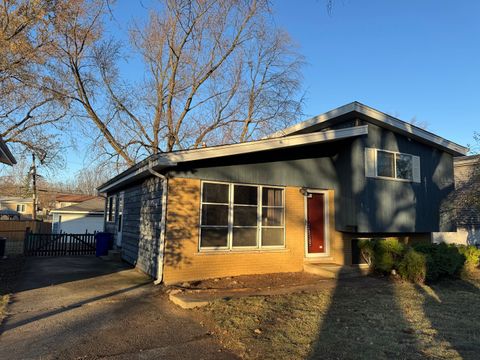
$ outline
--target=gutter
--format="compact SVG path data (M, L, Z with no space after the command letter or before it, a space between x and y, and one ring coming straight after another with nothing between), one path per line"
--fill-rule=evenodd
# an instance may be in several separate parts
M160 233L159 246L157 258L157 272L156 279L154 282L155 286L161 283L163 279L163 272L165 248L165 241L166 219L167 193L168 189L168 181L167 177L159 173L152 168L153 162L151 161L148 166L148 170L153 176L157 177L161 180L162 184L162 209L160 227Z

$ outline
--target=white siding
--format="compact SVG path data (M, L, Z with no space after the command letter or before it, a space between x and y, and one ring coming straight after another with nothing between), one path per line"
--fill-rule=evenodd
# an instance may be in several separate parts
M480 245L480 226L472 226L468 228L463 227L459 227L456 232L444 232L432 233L432 239L434 243L438 243L443 242L448 243L468 245Z
M103 231L103 216L95 216L84 214L54 213L52 227L52 231L68 233L86 233L84 232L92 233L96 231ZM58 224L59 216L61 216L61 222Z

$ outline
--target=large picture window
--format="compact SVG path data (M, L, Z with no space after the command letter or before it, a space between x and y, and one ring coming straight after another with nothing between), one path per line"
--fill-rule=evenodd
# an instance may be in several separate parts
M254 249L276 247L284 247L285 242L284 211L284 188L251 185L203 182L202 187L201 210L200 249Z

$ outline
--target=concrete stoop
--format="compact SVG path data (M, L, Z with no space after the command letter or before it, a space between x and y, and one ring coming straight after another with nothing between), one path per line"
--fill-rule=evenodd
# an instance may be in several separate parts
M304 270L305 272L321 276L326 278L335 279L352 278L367 275L371 272L367 265L342 265L331 263L304 263Z
M317 283L302 285L294 285L282 287L254 288L245 288L218 290L186 290L174 289L169 292L169 300L175 304L185 309L190 309L205 306L211 302L217 300L225 300L244 297L259 296L267 296L282 295L314 291L325 289L325 287L334 286L334 284L329 284L329 279L323 279L319 278Z
M100 256L100 258L106 261L115 261L120 262L122 261L121 254L121 250L117 249L113 249L115 250L110 250L108 251L108 255L104 256Z

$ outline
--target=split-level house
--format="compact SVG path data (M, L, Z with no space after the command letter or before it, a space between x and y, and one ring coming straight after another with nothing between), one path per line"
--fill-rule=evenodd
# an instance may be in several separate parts
M406 242L431 241L432 232L455 230L455 224L439 213L441 205L454 188L453 157L466 154L466 148L434 134L357 102L353 102L256 141L163 153L147 158L100 186L99 191L107 195L105 230L113 233L124 260L166 284L201 279L234 275L301 271L309 264L335 264L346 266L359 262L356 239L368 237L396 238Z

